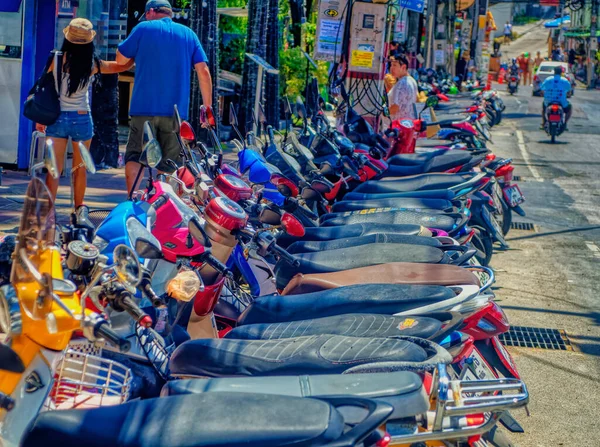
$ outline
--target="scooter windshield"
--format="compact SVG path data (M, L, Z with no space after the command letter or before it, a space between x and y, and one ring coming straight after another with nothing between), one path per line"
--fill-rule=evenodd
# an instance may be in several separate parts
M19 230L15 254L15 259L11 275L11 282L33 282L34 278L32 274L29 270L20 260L19 254L23 248L24 252L30 260L41 251L55 243L55 212L52 199L46 186L39 178L35 177L30 181L26 192Z

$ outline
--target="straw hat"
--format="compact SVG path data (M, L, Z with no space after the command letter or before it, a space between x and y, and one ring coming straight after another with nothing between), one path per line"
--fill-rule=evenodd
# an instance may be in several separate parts
M93 25L89 20L82 18L77 18L72 20L68 26L63 29L63 33L66 39L70 42L74 44L87 44L91 43L96 35L96 33L93 29Z

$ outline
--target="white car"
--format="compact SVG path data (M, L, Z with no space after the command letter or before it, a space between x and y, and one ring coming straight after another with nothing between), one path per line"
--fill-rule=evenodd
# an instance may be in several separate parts
M570 72L567 62L562 62L546 61L542 62L537 72L533 78L533 96L540 96L542 93L540 89L543 82L549 77L554 75L555 67L559 66L563 68L564 75L570 82L572 86L571 90L567 96L570 97L574 94L575 86L576 85L574 75Z

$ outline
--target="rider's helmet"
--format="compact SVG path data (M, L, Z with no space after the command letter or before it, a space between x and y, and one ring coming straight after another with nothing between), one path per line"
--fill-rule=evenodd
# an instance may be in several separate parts
M516 65L517 61L517 60L516 58L512 58L512 61L511 61L513 65Z

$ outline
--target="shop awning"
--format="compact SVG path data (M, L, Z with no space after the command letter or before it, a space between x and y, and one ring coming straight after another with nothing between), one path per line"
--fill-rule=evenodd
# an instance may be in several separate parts
M2 0L0 3L0 12L18 12L21 4L21 0Z
M570 17L571 16L567 15L566 16L549 21L544 24L545 29L546 28L557 28L565 24L570 23Z

